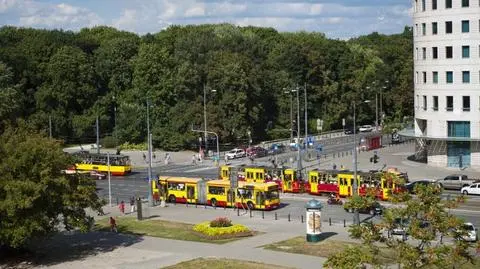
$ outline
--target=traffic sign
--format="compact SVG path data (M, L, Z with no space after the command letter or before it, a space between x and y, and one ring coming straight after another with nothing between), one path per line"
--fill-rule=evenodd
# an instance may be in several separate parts
M322 131L323 127L323 120L319 119L317 119L317 131Z

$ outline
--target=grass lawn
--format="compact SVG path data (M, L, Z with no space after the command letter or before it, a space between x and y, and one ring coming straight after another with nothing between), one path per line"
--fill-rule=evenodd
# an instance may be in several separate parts
M315 243L306 242L305 237L302 236L271 244L264 246L265 249L301 254L324 257L326 257L345 250L349 246L358 246L362 244L353 242L347 242L328 239ZM384 264L388 264L391 263L391 259L395 254L394 250L389 249L385 247L386 248L380 248L380 252L379 261ZM480 259L475 257L475 264L464 264L457 267L459 269L473 269L480 268Z
M143 235L178 240L214 243L221 244L241 239L242 237L223 239L214 239L207 238L192 230L194 225L190 224L160 220L147 220L139 221L132 217L117 217L117 224L118 232L125 233ZM95 225L99 230L110 231L109 220L110 219L107 218L97 221Z
M260 263L245 261L233 260L229 259L217 258L199 258L193 260L180 263L168 267L164 267L164 269L225 269L223 268L233 269L286 269L290 267L285 267Z
M327 257L334 254L338 252L344 251L348 246L358 246L362 244L354 242L349 242L339 241L331 239L326 239L322 241L316 243L312 243L306 242L305 237L301 236L290 239L284 241L278 242L264 246L265 249L301 254L324 257ZM379 260L383 263L388 263L390 257L395 254L390 250L385 248L381 248Z

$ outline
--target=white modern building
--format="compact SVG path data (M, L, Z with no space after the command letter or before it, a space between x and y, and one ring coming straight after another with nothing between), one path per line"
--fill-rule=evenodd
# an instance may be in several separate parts
M480 0L412 0L413 4L414 62L414 107L415 113L414 132L413 136L417 138L417 154L427 160L429 165L445 167L480 167Z

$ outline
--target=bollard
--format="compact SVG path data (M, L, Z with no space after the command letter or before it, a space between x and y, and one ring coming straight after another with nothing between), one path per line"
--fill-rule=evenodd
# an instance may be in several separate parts
M303 213L301 216L301 223L304 223Z
M216 210L217 209L216 202L214 205L214 209Z
M224 210L226 210L227 204L225 202L224 206Z
M186 204L186 207L188 207L188 199L185 204Z
M240 214L240 209L241 208L237 207L237 216L241 215Z
M291 221L290 212L288 215L288 222L290 222Z
M252 217L252 211L253 210L249 209L249 215L251 219Z
M197 201L195 201L195 208L197 208Z
M329 226L332 226L331 218L329 218Z
M207 207L207 203L205 203L204 208L205 210Z
M275 220L278 220L277 213L275 213Z
M343 222L343 226L346 227L346 220L344 218Z
M264 219L264 211L262 211L262 219Z

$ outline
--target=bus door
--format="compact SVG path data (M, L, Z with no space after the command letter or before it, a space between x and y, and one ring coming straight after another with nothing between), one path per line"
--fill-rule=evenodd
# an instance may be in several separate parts
M283 191L286 192L291 192L293 188L293 175L290 173L288 173L288 170L285 170L283 178Z
M187 202L192 203L194 203L197 197L196 192L196 184L192 183L187 183Z
M349 196L349 190L348 188L346 174L338 174L338 178L339 194L341 196Z
M259 190L256 189L255 192L255 203L257 208L264 208L265 200L265 193L263 191Z
M309 177L310 193L317 194L318 192L318 187L319 173L315 171L310 171L309 173Z

